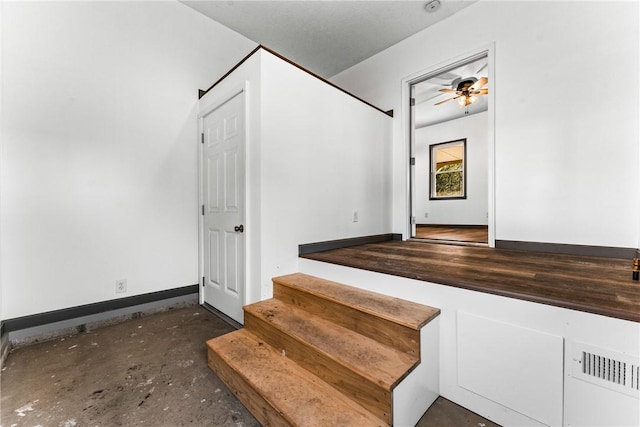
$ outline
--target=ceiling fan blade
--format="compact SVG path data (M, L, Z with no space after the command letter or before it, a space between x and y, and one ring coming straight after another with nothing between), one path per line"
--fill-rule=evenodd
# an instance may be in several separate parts
M484 95L488 94L488 88L484 88L482 89L474 90L470 92L470 94L475 95Z
M460 95L455 97L449 98L447 99L434 104L435 105L439 105L445 103L449 101L454 100L462 96L463 95Z
M440 93L425 94L427 93L420 95L415 97L415 105L418 105L425 102L431 101L431 100L442 96L442 94Z
M422 98L422 102L430 101L431 100L439 97L443 94L440 94L436 93L431 96L427 97L426 96L423 100ZM416 103L418 103L418 100L416 100Z
M475 74L480 74L488 65L488 63L486 63L478 70L477 70Z
M440 92L449 93L457 93L457 91L452 89L439 89Z
M486 77L482 77L476 81L469 89L470 91L474 91L479 89L486 85L488 82L488 78Z
M455 79L461 77L457 74L449 71L445 72L444 72L434 77L450 82Z

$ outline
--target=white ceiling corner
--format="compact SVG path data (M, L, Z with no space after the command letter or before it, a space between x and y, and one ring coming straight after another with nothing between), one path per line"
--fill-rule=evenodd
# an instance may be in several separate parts
M418 32L452 15L478 0L440 0L442 6L433 13L426 12L425 6L430 0L399 0L395 1L375 0L355 0L339 1L317 0L283 0L275 1L233 0L181 0L184 4L254 41L270 48L324 78L329 78Z

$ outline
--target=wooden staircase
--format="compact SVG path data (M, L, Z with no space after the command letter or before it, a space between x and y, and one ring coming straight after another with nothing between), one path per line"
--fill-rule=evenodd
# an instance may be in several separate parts
M394 417L394 390L420 363L422 329L440 314L437 309L298 273L274 279L274 298L244 307L245 328L207 341L209 366L227 385L262 424L268 426L374 426L393 425ZM416 394L410 391L402 395Z

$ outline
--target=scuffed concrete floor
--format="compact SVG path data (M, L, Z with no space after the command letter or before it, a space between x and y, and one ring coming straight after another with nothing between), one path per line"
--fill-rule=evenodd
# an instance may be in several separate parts
M23 426L185 426L260 426L255 419L207 366L206 340L233 330L231 326L199 306L191 306L145 317L67 337L14 350L9 355L0 375L0 427ZM456 426L491 427L496 425L440 397L419 422L418 426L452 427Z
M0 377L0 423L3 427L18 426L166 426L192 425L203 426L259 426L253 417L207 366L205 340L234 330L228 324L197 305L128 321L120 324L15 350L8 356Z
M417 423L416 427L500 427L500 426L446 399L439 397L432 405Z

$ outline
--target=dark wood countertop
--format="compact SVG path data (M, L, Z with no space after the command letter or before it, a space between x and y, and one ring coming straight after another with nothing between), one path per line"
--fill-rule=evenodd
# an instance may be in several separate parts
M632 280L632 260L552 254L468 246L441 245L416 241L389 241L307 254L300 257L419 280L592 313L636 322L640 322L640 282Z

